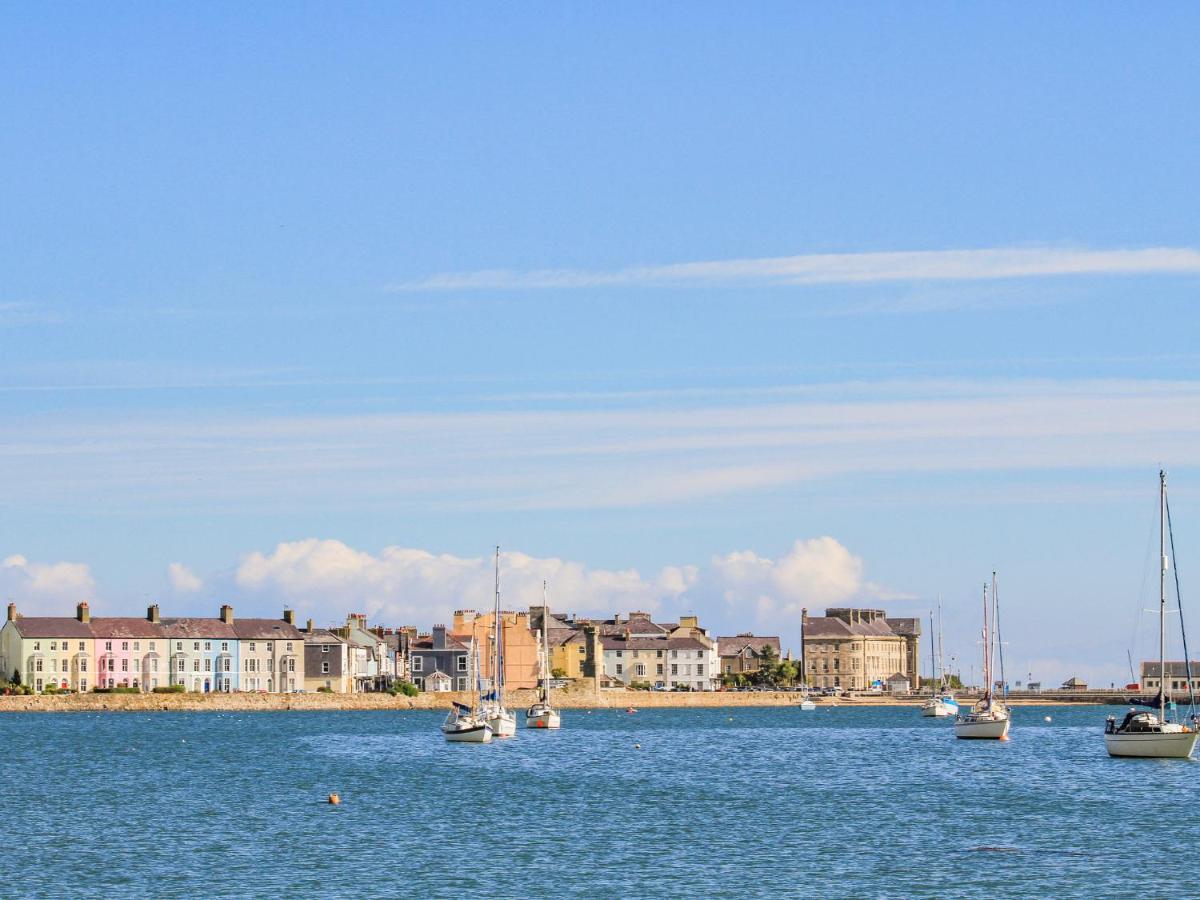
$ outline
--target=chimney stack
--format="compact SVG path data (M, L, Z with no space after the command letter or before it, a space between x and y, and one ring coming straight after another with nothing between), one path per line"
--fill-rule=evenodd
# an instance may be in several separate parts
M307 626L306 630L308 634L312 634L314 630L314 623L311 618L307 620Z
M82 602L77 605L77 613L76 617L78 621L84 624L90 623L90 610L87 602Z
M283 621L288 624L294 627L295 623L295 615L293 610L284 608L283 613Z
M233 607L227 604L220 607L220 621L225 624L229 625L233 624Z
M159 605L154 604L147 607L147 620L153 624L159 624L160 620Z
M14 622L17 620L17 608L15 602L10 602L7 607L7 621Z

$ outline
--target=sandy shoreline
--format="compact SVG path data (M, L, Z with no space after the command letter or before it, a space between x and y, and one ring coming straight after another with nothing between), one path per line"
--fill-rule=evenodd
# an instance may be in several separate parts
M279 695L235 693L231 694L94 694L73 695L0 696L0 712L45 712L256 711L346 711L447 710L457 694L422 694L415 697L393 696L385 694L326 694L314 693ZM554 691L553 702L559 709L772 707L799 706L799 694L792 692L733 692L681 693L605 690L598 695L591 691ZM835 703L826 698L814 699L820 706L919 706L924 700L875 697L856 699L839 698ZM1010 700L1010 705L1093 705L1103 702L1103 698L1067 699L1047 698ZM510 694L509 706L515 709L526 708L534 699L533 691L517 691Z

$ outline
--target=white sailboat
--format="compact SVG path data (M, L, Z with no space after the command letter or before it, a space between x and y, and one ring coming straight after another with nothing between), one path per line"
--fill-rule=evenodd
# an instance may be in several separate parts
M1160 471L1159 513L1160 517L1159 685L1158 713L1130 710L1118 726L1114 716L1107 717L1105 732L1105 745L1110 756L1144 758L1190 758L1200 735L1196 729L1177 722L1168 721L1166 706L1165 649L1166 575L1169 563L1166 549L1167 505L1165 472Z
M491 689L485 709L485 715L495 737L511 737L516 735L516 715L505 708L504 701L504 676L503 625L500 609L499 576L499 545L495 551L495 576L493 642L491 665L492 674Z
M561 727L561 714L552 707L550 700L550 679L548 625L550 615L546 595L546 582L543 581L543 603L542 626L540 631L539 662L539 676L541 688L540 698L526 710L526 727L540 729L557 729Z
M930 623L931 665L933 669L933 679L939 682L932 697L922 705L922 717L949 717L958 715L959 706L949 686L942 662L941 607L939 598L938 611L938 623L936 653L934 645L933 615L931 610Z
M958 714L954 725L956 739L991 739L1006 740L1010 725L1010 713L1003 699L993 696L992 663L992 633L989 628L988 587L985 583L983 590L983 627L982 631L983 655L983 671L986 688L983 695L967 714Z
M475 685L474 689L473 704L470 706L456 702L452 702L452 708L441 728L447 742L486 743L492 740L493 733L490 725L480 712L482 704L482 684L479 678L478 653L473 640L472 642L470 660Z

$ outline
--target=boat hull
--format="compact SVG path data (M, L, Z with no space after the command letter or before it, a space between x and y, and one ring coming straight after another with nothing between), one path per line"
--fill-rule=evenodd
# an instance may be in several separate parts
M1191 756L1200 733L1189 731L1182 731L1171 733L1143 733L1105 734L1106 748L1110 756L1130 758L1166 758L1185 759Z
M925 704L922 708L922 717L951 717L957 715L959 711L958 705L952 705L939 701L933 701Z
M1010 720L1007 716L1001 719L984 719L962 720L956 721L954 726L956 738L963 739L1001 740L1007 738L1010 724Z
M803 700L800 705L800 709L803 711L814 711L816 708L816 703L810 700Z
M516 734L516 718L514 714L506 711L495 715L489 716L487 723L489 725L494 736L500 738L511 737Z
M466 743L486 743L492 741L493 733L491 727L485 722L463 727L447 726L442 728L447 742Z
M536 729L559 729L561 726L561 716L556 710L541 710L536 712L531 711L527 713L526 722L526 727Z

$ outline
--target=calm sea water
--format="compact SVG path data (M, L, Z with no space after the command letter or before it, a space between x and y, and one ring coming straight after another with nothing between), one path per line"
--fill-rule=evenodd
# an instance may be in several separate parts
M14 714L0 716L5 837L0 856L0 897L261 896L713 896L1130 896L1138 893L1137 870L1187 874L1200 826L1195 802L1200 762L1109 760L1100 734L1107 708L1017 708L1009 743L955 741L949 722L920 718L915 709L839 709L803 713L796 709L567 711L560 733L522 732L514 739L485 746L446 745L437 729L442 714L420 712L192 714ZM1186 882L1160 896L1198 895L1200 882ZM324 803L330 791L341 792L342 806Z

